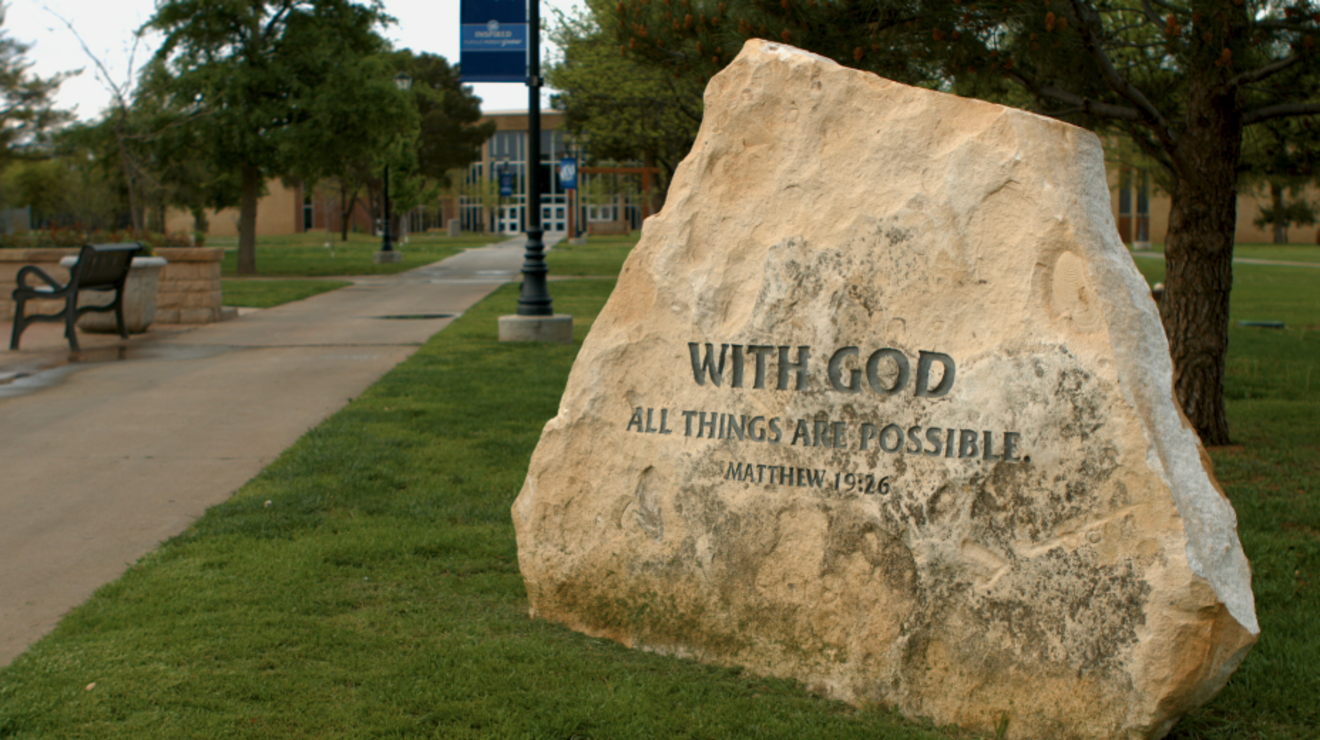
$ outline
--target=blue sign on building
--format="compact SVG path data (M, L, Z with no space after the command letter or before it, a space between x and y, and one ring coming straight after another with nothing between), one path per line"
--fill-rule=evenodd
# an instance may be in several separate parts
M563 190L571 190L577 188L577 163L575 158L562 158L559 165L560 185Z
M510 82L525 83L527 79L528 30L526 0L461 0L460 15L461 34L460 41L460 68L462 82Z
M504 172L499 173L499 193L500 197L509 197L513 195L513 177L512 173Z

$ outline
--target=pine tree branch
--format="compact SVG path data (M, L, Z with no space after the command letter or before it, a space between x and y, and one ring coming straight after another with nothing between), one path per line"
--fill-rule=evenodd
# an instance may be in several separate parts
M1126 127L1126 134L1145 156L1149 157L1171 174L1176 173L1173 161L1160 142L1152 138L1150 129L1135 127Z
M702 113L693 109L682 102L685 97L678 89L673 79L666 78L666 82L673 97L673 103L681 114L699 126L702 119Z
M1177 152L1177 142L1170 126L1156 106L1139 90L1119 74L1108 55L1104 50L1096 33L1094 11L1080 0L1070 0L1070 4L1077 19L1077 31L1087 52L1100 69L1106 83L1118 94L1129 101L1140 111L1145 123L1151 127L1156 136L1170 152Z
M1014 78L1036 97L1066 104L1073 107L1066 112L1080 111L1105 118L1138 123L1146 122L1142 112L1136 108L1100 102L1074 93L1051 86L1038 84L1035 79L1016 69L1007 71L1009 75ZM1061 115L1064 113L1050 112L1051 116Z
M1153 0L1154 4L1165 10L1175 13L1181 13L1188 16L1192 11L1184 7L1178 7L1170 3L1163 0Z
M1268 120L1288 117L1320 114L1320 102L1316 103L1296 103L1280 104L1259 108L1245 113L1242 120L1244 126L1250 125Z
M1150 0L1142 0L1143 14L1150 23L1158 28L1165 25L1163 21L1156 12Z
M109 71L98 56L92 52L83 38L69 20L44 5L45 10L55 16L74 36L82 49L100 71L103 83L110 91L116 100L120 108L126 110L128 106L126 97L133 73L132 64L132 55L130 55L130 63L128 75L130 81L125 83L122 87L114 81ZM133 53L135 55L140 35L133 44Z
M293 10L294 3L284 3L279 8L271 17L265 26L261 34L264 42L269 43L277 32L281 29L284 18Z
M1263 80L1298 63L1302 58L1301 54L1282 59L1242 73L1229 80L1222 88L1226 91L1230 91L1234 88Z
M1262 28L1277 30L1297 32L1315 32L1318 28L1313 24L1289 22L1285 20L1263 19L1255 22L1255 26Z

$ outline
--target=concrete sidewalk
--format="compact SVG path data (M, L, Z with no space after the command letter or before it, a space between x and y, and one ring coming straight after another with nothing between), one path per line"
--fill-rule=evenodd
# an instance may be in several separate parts
M20 352L0 352L0 666L5 665L57 624L60 617L165 539L181 532L210 506L225 500L300 437L359 394L453 320L436 315L461 313L504 283L520 279L523 239L517 238L395 276L354 278L352 286L229 321L195 328L161 326L129 340L79 333L84 352L70 354L58 324L38 324L26 330Z

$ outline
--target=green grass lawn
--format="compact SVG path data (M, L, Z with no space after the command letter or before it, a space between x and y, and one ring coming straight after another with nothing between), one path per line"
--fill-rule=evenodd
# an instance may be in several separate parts
M259 275L270 277L309 277L351 275L392 274L432 263L467 249L504 241L507 237L495 234L467 234L457 237L429 235L412 235L408 244L397 244L396 248L403 256L402 262L378 265L373 262L374 253L380 249L381 238L351 233L347 242L340 241L338 233L328 238L324 231L278 237L263 237L258 241L256 262ZM208 239L207 246L225 248L225 256L221 266L224 277L237 276L237 238L229 237Z
M1258 259L1293 262L1320 263L1320 245L1280 245L1261 243L1239 243L1234 245L1234 258ZM1162 253L1164 248L1163 243L1154 243L1149 251Z
M618 274L628 254L640 238L640 231L630 236L591 236L587 244L576 246L568 244L567 240L560 242L547 256L547 265L552 276L613 276Z
M69 614L54 632L0 672L0 738L357 737L516 738L970 738L978 735L902 720L889 712L823 700L795 684L631 650L528 617L509 513L542 426L554 414L577 347L613 286L610 280L575 280L554 284L555 309L575 316L574 347L496 343L496 317L515 311L518 286L510 284L474 308L331 419L307 434L255 479ZM1175 728L1174 738L1315 738L1320 721L1320 440L1320 333L1300 327L1320 324L1320 269L1295 279L1267 268L1243 266L1234 316L1287 311L1298 327L1280 331L1234 330L1229 380L1230 420L1240 446L1212 452L1220 478L1239 513L1241 538L1253 565L1262 639L1222 693ZM627 251L619 244L613 253L580 258L584 272Z
M351 285L351 282L335 280L261 279L236 279L222 279L223 302L225 306L264 308L268 308L303 299Z
M1285 245L1263 244L1237 244L1234 248L1234 258L1244 258L1296 262L1320 263L1320 245Z

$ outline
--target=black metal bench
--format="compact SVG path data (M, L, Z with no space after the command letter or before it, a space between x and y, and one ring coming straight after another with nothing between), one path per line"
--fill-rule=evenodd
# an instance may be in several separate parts
M11 350L18 350L21 334L31 324L38 321L64 321L65 335L72 350L79 350L75 328L79 317L88 312L114 312L121 338L128 338L123 309L124 289L134 256L144 249L139 243L84 245L77 261L70 269L70 280L62 285L39 267L34 265L24 266L17 274L17 287L12 294L15 304ZM66 301L64 310L57 314L41 314L25 315L25 302L34 299ZM111 304L77 307L79 293L85 290L115 293ZM25 282L28 275L35 275L46 284L31 286Z

